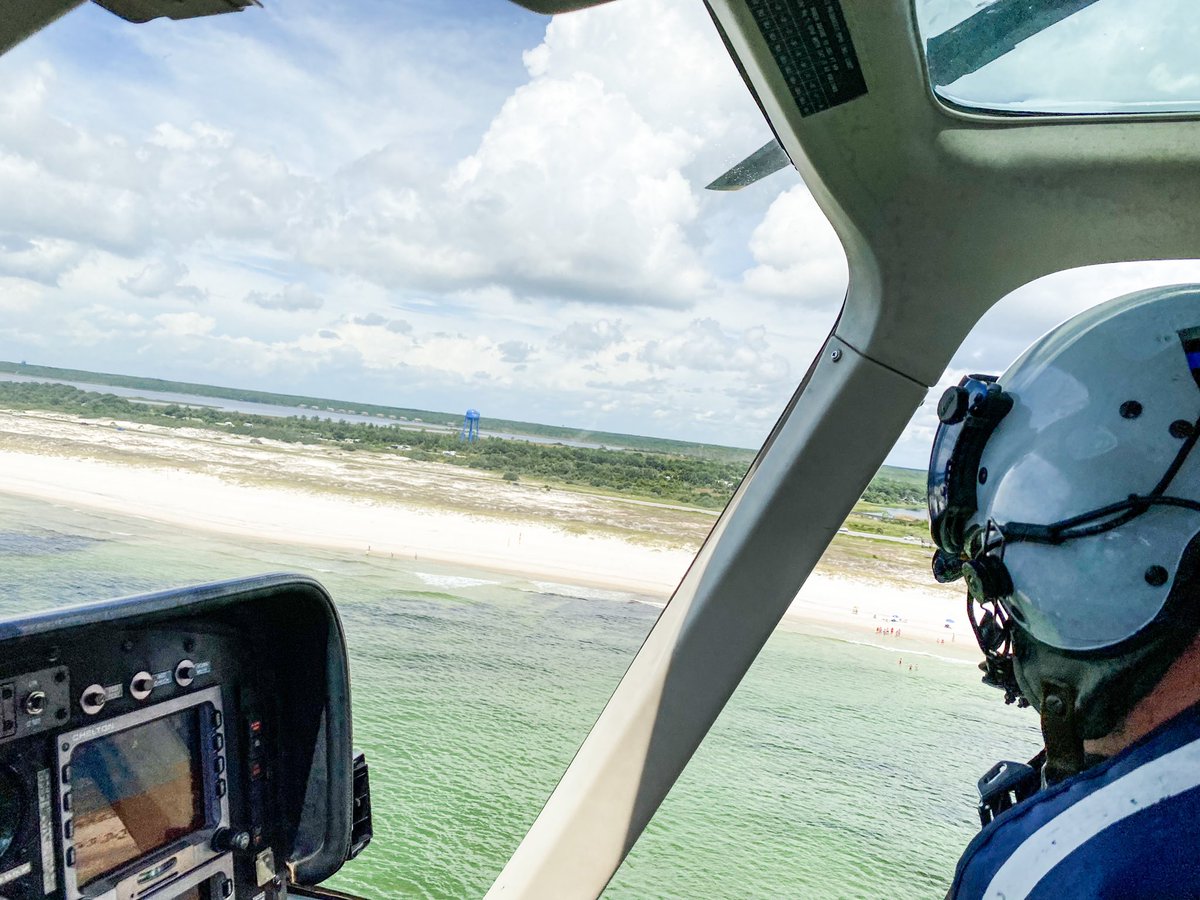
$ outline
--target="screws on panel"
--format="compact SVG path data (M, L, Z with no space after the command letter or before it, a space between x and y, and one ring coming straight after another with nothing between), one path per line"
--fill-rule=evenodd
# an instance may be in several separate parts
M1135 400L1129 400L1121 404L1119 411L1122 418L1129 419L1136 419L1143 413L1143 407L1141 403Z
M1152 565L1145 571L1144 576L1146 582L1153 587L1159 587L1165 584L1170 576L1167 569L1160 565Z

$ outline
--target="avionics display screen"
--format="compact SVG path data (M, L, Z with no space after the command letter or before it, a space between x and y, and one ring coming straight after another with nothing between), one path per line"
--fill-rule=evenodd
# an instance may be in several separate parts
M134 859L162 847L205 825L205 810L201 764L199 707L192 707L77 746L71 758L76 879L80 887Z

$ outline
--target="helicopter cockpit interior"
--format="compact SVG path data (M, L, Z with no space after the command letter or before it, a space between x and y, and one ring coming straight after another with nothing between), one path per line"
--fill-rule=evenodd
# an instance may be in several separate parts
M1075 266L1200 257L1200 92L1172 91L1162 77L1112 79L1113 91L1077 92L1086 78L1052 85L1036 59L1071 43L1071 26L1087 16L1109 16L1115 31L1142 5L1105 0L957 4L922 0L704 0L712 22L776 138L711 185L735 190L787 165L794 165L838 234L849 262L849 286L839 318L758 454L537 818L490 889L489 897L592 897L601 894L659 808L861 494L969 331L1004 295L1037 278ZM366 761L353 750L348 652L333 598L311 578L277 575L189 588L0 622L0 896L9 900L49 897L142 899L340 897L318 886L368 845L372 828ZM237 12L255 16L254 0L94 0L130 23ZM0 1L0 53L31 37L83 0ZM558 15L598 4L587 0L515 0L533 12ZM1179 10L1152 3L1164 22Z

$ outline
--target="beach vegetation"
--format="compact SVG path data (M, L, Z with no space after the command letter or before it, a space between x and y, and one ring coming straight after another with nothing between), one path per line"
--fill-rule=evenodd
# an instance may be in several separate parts
M212 398L324 411L337 414L353 414L378 417L381 424L399 421L416 424L434 424L457 431L462 419L447 412L390 406L231 387L39 365L24 362L0 361L0 372L70 382L197 396L197 406ZM494 433L591 443L608 448L628 449L695 457L741 464L741 472L745 471L755 454L752 449L684 441L650 436L622 434L568 426L534 423L487 416L486 429Z
M367 423L337 421L302 415L285 417L239 414L236 422L222 409L192 404L147 402L52 382L0 382L0 408L59 412L90 419L116 420L168 427L192 427L280 442L332 446L344 451L371 451L414 460L495 472L508 482L526 481L598 491L646 500L715 510L724 508L748 466L750 458L716 459L680 452L585 447L485 436L474 442L462 442L456 433L442 430L416 430L386 421ZM855 516L855 529L899 536L916 533L921 523L886 522L871 509L907 506L924 493L920 473L886 467L865 492L866 514Z

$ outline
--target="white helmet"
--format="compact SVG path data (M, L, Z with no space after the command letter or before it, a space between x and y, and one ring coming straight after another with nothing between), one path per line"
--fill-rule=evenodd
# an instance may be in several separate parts
M1062 324L1033 345L998 379L973 375L943 394L929 474L930 524L939 549L933 565L939 581L966 576L972 622L992 667L985 679L1006 688L1010 700L1026 697L1040 707L1041 690L1021 668L1072 682L1084 716L1091 697L1125 669L1145 661L1148 648L1165 638L1174 654L1195 631L1200 615L1189 593L1191 564L1185 557L1200 528L1200 452L1190 453L1200 435L1200 284L1140 291L1095 307ZM1111 727L1122 710L1107 699L1108 709L1084 729L1091 732ZM1159 659L1147 691L1166 668ZM1012 663L1014 637L1017 644L1015 674Z

